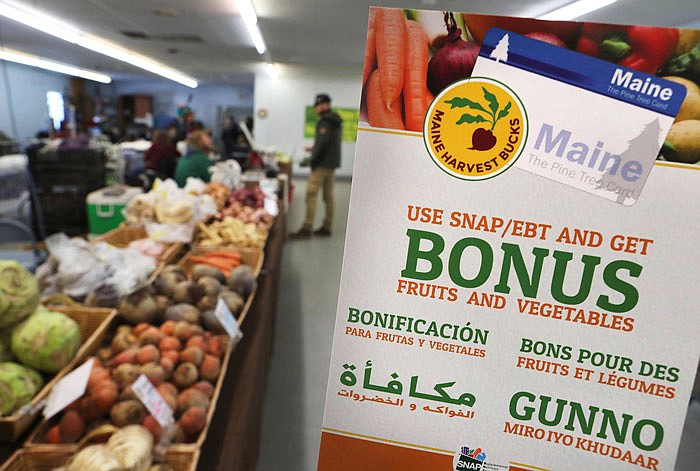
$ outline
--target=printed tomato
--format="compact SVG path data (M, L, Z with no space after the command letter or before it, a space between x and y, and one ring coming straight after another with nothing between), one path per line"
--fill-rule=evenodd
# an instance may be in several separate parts
M566 21L552 21L540 20L529 18L522 18L490 15L468 14L463 14L464 21L475 41L481 44L487 31L493 27L499 27L519 34L540 33L550 33L556 35L569 46L574 45L579 34L581 23Z

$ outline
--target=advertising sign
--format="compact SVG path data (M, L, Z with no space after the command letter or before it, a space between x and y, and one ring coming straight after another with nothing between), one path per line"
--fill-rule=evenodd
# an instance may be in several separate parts
M687 32L677 29L546 21L454 13L371 8L351 200L318 467L320 471L369 470L673 470L700 352L696 336L700 323L693 281L700 261L698 250L700 185L700 118L698 76L684 54L696 47Z

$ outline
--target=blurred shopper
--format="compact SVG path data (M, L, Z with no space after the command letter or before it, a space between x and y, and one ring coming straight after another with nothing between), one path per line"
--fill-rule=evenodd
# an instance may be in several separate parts
M209 169L213 163L208 156L212 146L211 138L207 132L203 130L197 130L189 134L187 141L187 153L178 160L174 175L174 179L180 187L184 187L188 177L196 177L208 183L211 175Z
M238 144L238 139L241 132L239 127L233 119L229 116L227 116L224 121L223 127L221 132L222 152L224 158L232 158Z
M153 135L152 144L150 148L144 153L144 160L146 169L154 171L160 178L173 178L175 171L177 160L180 154L171 140L167 130L156 130Z
M334 201L333 190L335 169L340 167L341 155L342 120L340 116L331 109L331 97L326 94L318 94L315 99L314 106L315 111L319 118L316 128L313 146L306 149L311 153L310 162L311 172L307 181L306 192L306 215L302 227L296 232L290 235L292 239L306 239L313 235L324 236L331 236L334 208ZM318 192L323 191L323 198L325 205L325 217L321 227L312 232L314 223Z

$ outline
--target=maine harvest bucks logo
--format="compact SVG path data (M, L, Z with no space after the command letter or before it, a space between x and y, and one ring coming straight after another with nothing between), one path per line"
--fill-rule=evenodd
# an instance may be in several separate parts
M425 119L423 137L430 156L441 169L454 177L466 180L484 180L500 174L512 166L521 154L525 144L528 126L526 113L521 101L513 91L502 83L492 79L481 77L471 77L451 85L438 95L432 103Z

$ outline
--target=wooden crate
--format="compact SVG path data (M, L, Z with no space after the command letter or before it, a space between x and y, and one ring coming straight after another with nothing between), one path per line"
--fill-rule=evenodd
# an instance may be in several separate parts
M77 446L50 447L34 447L21 449L17 451L0 467L0 471L51 471L57 467L64 465L77 449ZM172 446L167 452L165 458L165 463L171 467L174 471L195 471L199 455L199 450L194 448L184 449L174 449Z
M216 382L214 386L214 390L207 413L206 425L194 443L183 443L173 444L168 447L168 452L172 451L175 453L189 453L199 450L204 442L213 417L233 349L233 345L229 340L228 336L221 336L225 340L227 347L221 360L221 368ZM24 448L35 449L75 450L78 444L63 444L55 445L46 443L42 441L46 434L49 428L57 423L59 419L59 414L51 419L42 421L34 430L30 435L24 444ZM116 327L116 318L114 318L111 323ZM98 344L94 348L96 349L102 345ZM0 471L4 471L1 467Z
M132 241L149 237L144 226L135 226L123 225L91 240L94 242L105 242L120 248L126 248ZM168 264L173 263L177 260L178 256L184 245L181 243L165 243L166 250L156 259L159 263Z
M51 311L62 312L76 321L80 329L81 345L72 360L62 369L50 379L29 404L11 416L0 418L0 442L13 442L26 431L40 414L40 403L45 400L51 390L58 380L77 366L89 355L101 345L105 337L109 325L116 318L117 310L107 308L94 308L76 305L72 306L50 306Z

